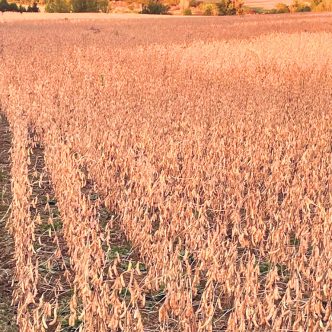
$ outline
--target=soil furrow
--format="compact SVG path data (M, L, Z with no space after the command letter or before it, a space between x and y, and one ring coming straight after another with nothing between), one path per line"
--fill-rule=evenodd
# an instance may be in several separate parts
M13 268L15 264L13 260L13 254L14 250L13 246L13 242L6 228L6 223L10 214L11 194L10 187L10 159L11 137L8 121L6 119L4 115L0 114L0 330L3 332L12 332L17 330L15 315L15 307L11 305L12 295L12 284Z

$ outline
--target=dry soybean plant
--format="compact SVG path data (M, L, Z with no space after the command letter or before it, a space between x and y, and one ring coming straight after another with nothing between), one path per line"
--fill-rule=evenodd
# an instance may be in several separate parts
M202 331L332 331L332 238L332 42L332 17L327 14L312 16L290 16L270 18L194 19L170 19L95 21L9 22L2 25L2 59L0 63L0 93L1 109L10 123L13 137L11 154L12 200L11 215L6 224L14 239L15 267L13 303L17 308L17 323L20 331ZM32 193L33 183L28 171L35 145L42 149L45 166L40 177L49 177L61 218L61 226L57 230L51 217L54 256L65 262L57 274L63 274L70 294L60 301L59 289L46 293L41 285L41 251L36 250L37 236L43 222L43 214L31 213L37 204ZM50 209L47 197L44 211ZM66 320L62 315L67 305Z

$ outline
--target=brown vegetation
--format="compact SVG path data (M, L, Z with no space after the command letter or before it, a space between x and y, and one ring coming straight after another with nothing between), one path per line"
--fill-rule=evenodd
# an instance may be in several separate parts
M332 189L332 69L332 19L330 15L290 16L284 17L206 18L94 21L63 20L43 22L5 22L0 27L0 92L1 110L9 121L13 137L11 155L12 199L11 214L7 224L14 241L15 273L14 303L17 307L17 323L21 331L61 331L73 326L85 331L326 331L332 330L331 298L332 294ZM52 187L36 197L46 182ZM36 150L46 164L37 163ZM55 216L55 205L60 214Z

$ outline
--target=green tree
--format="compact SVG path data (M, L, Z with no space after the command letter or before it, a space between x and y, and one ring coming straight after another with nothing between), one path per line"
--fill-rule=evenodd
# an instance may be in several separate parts
M98 1L96 0L72 0L72 8L73 12L98 12L99 8L98 7Z
M9 9L9 5L7 1L8 0L0 0L0 11L3 12L8 11Z
M218 15L224 16L225 15L234 15L236 14L236 10L233 4L233 1L231 0L221 0L220 2L216 4L218 11Z
M98 0L97 3L99 11L103 12L105 13L109 11L109 1L107 0Z
M215 11L215 6L212 4L204 4L203 9L203 15L208 16L210 16L214 15Z
M29 5L27 9L27 12L39 12L39 8L37 3L35 2L33 2L32 6Z
M311 11L311 9L306 3L302 2L299 0L293 0L292 4L289 6L290 12L307 12Z
M71 8L70 3L66 0L48 0L45 9L45 11L51 13L66 13L70 12Z
M143 5L143 8L141 12L143 14L156 14L163 15L168 14L169 8L167 5L165 5L158 0L151 0L145 5Z
M220 2L216 4L218 12L218 15L224 16L225 15L232 15L241 14L243 9L243 2L240 0L221 0Z
M8 2L7 0L0 0L0 12L4 12L8 11L15 12L24 11L22 7L17 5L17 4L13 2L9 3Z
M286 4L282 3L278 3L276 6L277 13L288 13L290 12L289 8Z

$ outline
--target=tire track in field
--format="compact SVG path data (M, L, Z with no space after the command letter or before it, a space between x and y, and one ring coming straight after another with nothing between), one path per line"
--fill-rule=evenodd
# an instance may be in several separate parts
M0 331L5 332L12 332L17 331L15 312L15 307L11 305L12 295L12 288L11 284L13 275L13 270L15 263L13 260L13 254L14 250L13 246L13 242L6 228L6 223L10 213L11 196L10 187L11 189L10 178L10 159L11 137L9 129L9 125L5 117L0 113Z

